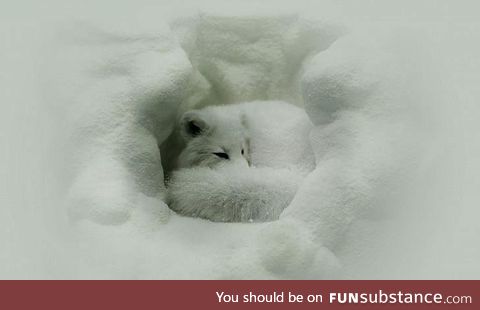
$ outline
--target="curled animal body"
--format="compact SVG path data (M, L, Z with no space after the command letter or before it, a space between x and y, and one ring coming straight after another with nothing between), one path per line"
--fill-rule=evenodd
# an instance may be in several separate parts
M288 126L288 122L276 117L278 109L288 110L281 117L293 119L295 123L293 127L290 121L290 126L301 134L306 134L311 125L303 110L285 103L272 103L247 103L224 106L209 107L185 112L179 121L178 130L185 146L178 156L176 167L169 176L167 184L168 192L167 201L170 208L181 215L204 218L217 222L255 222L276 220L292 200L304 176L309 169L296 166L297 162L312 162L309 166L313 167L313 155L307 143L301 144L299 140L277 131L291 132L290 128L281 129L281 126ZM275 147L279 147L286 152L276 152Z

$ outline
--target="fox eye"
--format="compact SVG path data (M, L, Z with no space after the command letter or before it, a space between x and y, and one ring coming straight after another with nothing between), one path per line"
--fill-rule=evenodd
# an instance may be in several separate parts
M214 152L213 154L220 158L228 160L229 158L228 154L223 152Z
M244 149L242 149L241 152L242 155L244 155Z

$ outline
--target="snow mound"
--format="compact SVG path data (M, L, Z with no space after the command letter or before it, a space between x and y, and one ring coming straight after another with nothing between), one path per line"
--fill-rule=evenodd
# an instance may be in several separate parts
M292 15L238 16L200 14L136 32L113 25L79 24L67 31L56 59L75 81L65 88L62 100L70 103L65 108L66 148L71 151L65 165L69 214L82 249L67 259L82 266L83 274L69 274L73 277L117 278L327 278L348 276L351 269L341 263L369 252L369 235L388 220L395 203L386 208L384 203L401 196L398 184L405 184L405 170L415 169L417 163L411 161L420 140L407 138L418 129L418 121L412 114L422 117L413 107L417 79L414 62L407 66L396 51L400 43L389 34L355 33L347 34L344 27ZM225 105L252 100L252 125L262 142L255 145L255 161L266 167L255 171L251 186L268 171L275 170L280 181L270 179L285 196L273 194L283 212L277 222L248 224L216 223L201 219L178 216L167 208L162 159L168 137L172 137L175 122L187 110L213 105ZM222 189L225 179L232 177L209 170L211 183L199 182L206 173L180 173L176 176L191 185L174 189L174 194L201 205L210 204L208 192ZM271 100L288 102L305 109L308 116L297 117L286 106L272 110ZM296 175L276 171L290 162L302 168L302 183ZM367 245L361 251L355 244Z

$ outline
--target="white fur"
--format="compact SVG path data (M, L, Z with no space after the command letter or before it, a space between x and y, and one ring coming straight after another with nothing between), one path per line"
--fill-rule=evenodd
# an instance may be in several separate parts
M182 215L205 218L213 221L230 222L263 221L275 220L288 205L295 195L299 183L304 175L314 167L314 160L308 139L308 135L312 125L302 109L283 102L251 102L225 106L214 106L187 112L183 115L178 127L186 145L179 155L177 165L180 169L172 172L168 185L170 208ZM222 159L215 155L216 152L228 152L228 159Z
M244 120L244 115L241 113L226 114L220 107L210 107L200 110L195 110L187 112L183 115L180 124L180 132L186 144L178 159L177 166L181 168L201 166L213 167L220 164L230 163L249 165L248 153L249 154L247 129ZM192 123L199 132L193 133L189 131L189 127ZM217 157L218 153L226 154L228 159Z
M252 167L248 168L229 165L213 169L206 167L180 169L173 174L168 186L168 202L171 209L182 215L202 218L217 222L236 222L269 221L278 219L279 215L289 204L293 198L302 179L302 175L291 169L256 168Z

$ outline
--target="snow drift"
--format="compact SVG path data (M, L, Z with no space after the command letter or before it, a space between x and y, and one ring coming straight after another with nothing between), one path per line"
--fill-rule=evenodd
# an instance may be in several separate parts
M478 201L471 190L478 181L478 172L462 179L454 163L457 154L447 150L467 148L470 168L479 167L471 154L478 154L478 143L462 137L470 129L475 130L473 97L460 90L470 90L468 80L441 57L431 57L438 46L446 47L436 34L441 33L441 25L436 28L395 24L356 23L338 19L334 22L307 14L255 13L196 13L163 22L156 18L137 19L135 26L116 19L64 24L46 48L48 55L39 66L43 80L43 97L57 117L50 125L55 138L55 163L48 165L56 182L51 207L44 212L54 228L39 236L49 240L30 260L25 258L23 265L32 266L23 273L11 267L4 277L94 278L274 278L477 277L479 270L473 259L480 256L478 247L469 249L468 244L478 239L479 231L469 215L479 213L471 207ZM160 155L179 115L188 109L217 104L228 104L253 100L283 100L304 108L314 127L305 137L314 154L315 166L301 184L293 200L276 222L244 224L214 223L200 219L181 217L170 211L165 203L164 169ZM462 112L457 121L464 120L467 124L446 126L452 112L449 100L460 100L471 113ZM467 231L458 230L458 225L443 225L452 213L468 227ZM446 181L453 172L460 184L466 184L461 194ZM37 252L35 246L11 251L17 256ZM433 253L445 253L437 264L428 264ZM464 266L444 269L450 259ZM423 232L421 242L412 242L413 233ZM296 158L284 147L282 157L289 159ZM452 245L456 236L464 246L452 247L440 243ZM419 259L424 269L413 268L411 262ZM443 53L463 55L452 47ZM266 147L260 157L272 151ZM470 71L477 81L479 72ZM459 74L446 76L448 70ZM440 226L452 228L441 232Z

